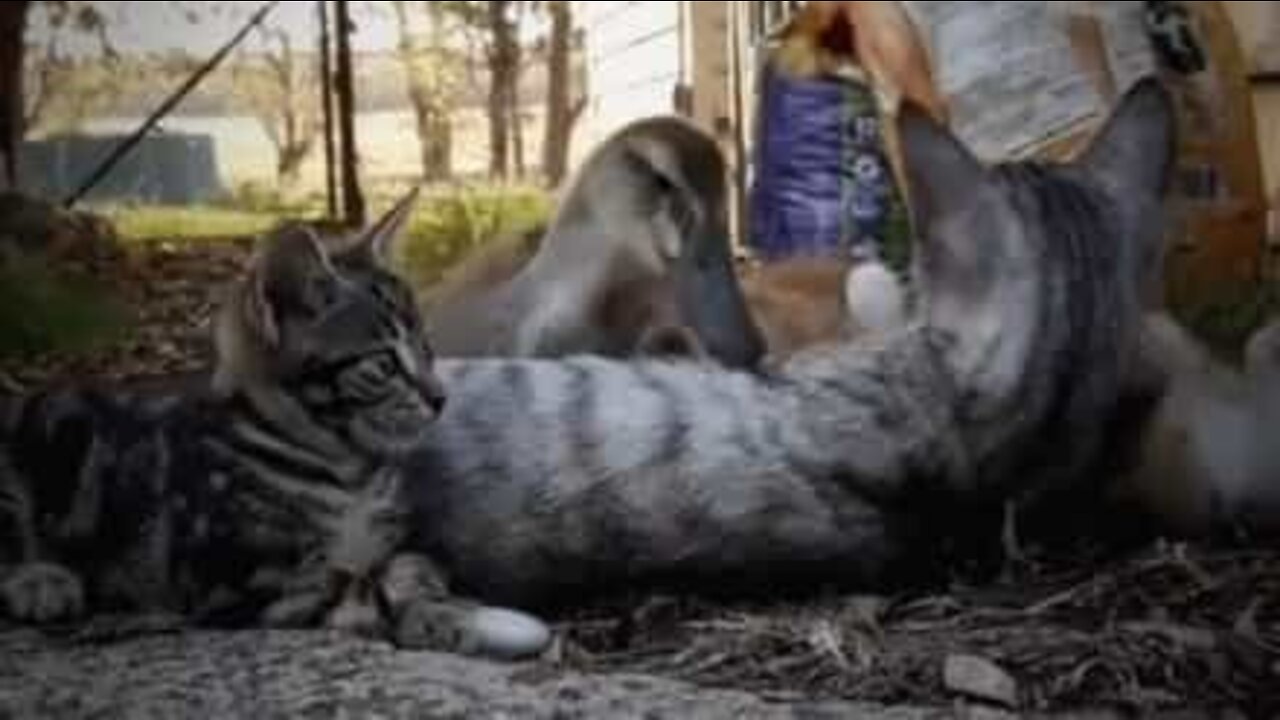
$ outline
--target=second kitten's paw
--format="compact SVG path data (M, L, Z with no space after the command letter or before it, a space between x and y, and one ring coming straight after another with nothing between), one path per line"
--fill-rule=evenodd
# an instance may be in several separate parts
M300 568L281 570L277 568L264 568L255 575L250 584L252 588L278 597L262 613L259 619L261 624L268 628L288 629L313 628L320 625L340 599L341 588L332 574L321 563L307 562Z
M377 604L374 600L361 598L354 594L350 594L325 617L325 627L366 638L384 638L387 628Z
M260 621L264 627L279 629L296 629L314 627L319 618L323 617L329 604L329 597L322 591L289 595L274 602L263 611Z
M0 604L7 615L20 622L42 624L69 620L79 618L85 612L85 594L82 582L73 572L59 565L42 563L32 563L18 567L0 585Z

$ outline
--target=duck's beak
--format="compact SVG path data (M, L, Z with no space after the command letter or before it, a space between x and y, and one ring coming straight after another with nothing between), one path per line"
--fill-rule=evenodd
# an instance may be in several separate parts
M684 240L675 268L677 298L681 314L710 355L725 366L742 369L756 369L766 352L765 343L747 308L733 264L727 229L721 223L708 223Z

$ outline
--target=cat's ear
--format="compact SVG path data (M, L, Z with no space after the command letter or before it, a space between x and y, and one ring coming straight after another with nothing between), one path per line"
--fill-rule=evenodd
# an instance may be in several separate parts
M1173 102L1168 92L1157 79L1147 78L1137 83L1126 93L1109 119L1080 158L1078 163L1109 185L1126 193L1146 192L1158 197L1164 194L1175 154L1176 124Z
M1009 270L1006 255L1010 238L1016 235L1017 229L1004 226L1008 218L990 172L951 132L913 104L906 103L898 118L917 251L914 260L916 277L934 310L946 306L952 320L962 323L984 308Z
M1132 276L1143 304L1159 307L1164 289L1162 268L1164 253L1163 233L1165 225L1164 200L1176 155L1176 114L1171 96L1158 80L1150 78L1137 83L1121 100L1112 115L1077 162L1108 191L1119 214L1136 239Z
M313 318L334 302L339 280L319 239L312 230L299 224L279 229L263 239L250 270L246 319L268 346L275 347L280 343L282 325L286 320Z
M939 124L924 110L912 102L906 101L898 115L899 131L915 229L922 236L970 206L974 191L986 182L987 170L979 160L946 128Z
M354 259L378 266L385 266L393 259L397 243L403 235L415 210L421 189L416 185L373 224L359 233L344 254Z

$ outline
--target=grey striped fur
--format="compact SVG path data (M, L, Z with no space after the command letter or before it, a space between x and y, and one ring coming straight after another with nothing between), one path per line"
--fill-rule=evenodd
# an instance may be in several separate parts
M771 377L659 361L625 364L603 360L443 362L439 369L452 403L412 461L415 534L410 546L444 563L457 588L486 600L530 607L576 599L593 592L670 585L720 591L834 585L876 587L907 579L941 556L947 536L968 534L968 521L1013 497L1068 491L1126 439L1113 431L1126 398L1149 384L1135 353L1142 292L1158 269L1162 192L1174 142L1169 98L1153 80L1132 91L1082 163L1059 168L1022 164L984 169L953 137L914 110L901 119L919 239L915 280L922 294L918 315L909 327L869 345L849 345L797 358Z

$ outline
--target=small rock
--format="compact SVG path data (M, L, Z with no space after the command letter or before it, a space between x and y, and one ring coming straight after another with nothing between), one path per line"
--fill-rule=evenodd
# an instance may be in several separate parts
M949 691L975 699L999 704L1009 708L1017 708L1019 692L1017 682L1004 670L992 662L975 656L953 655L946 659L944 669L944 684Z

